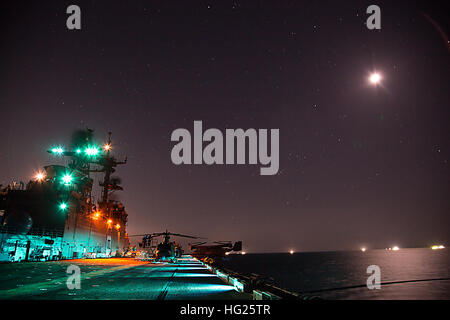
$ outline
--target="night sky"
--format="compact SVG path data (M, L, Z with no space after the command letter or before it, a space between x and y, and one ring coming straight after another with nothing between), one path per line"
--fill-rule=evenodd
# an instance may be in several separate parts
M246 252L337 250L371 248L428 246L437 243L450 244L449 131L450 53L445 33L449 32L448 5L443 1L297 1L170 1L74 1L12 1L1 5L0 183L4 185L13 180L28 181L40 167L56 162L46 151L53 144L68 145L74 129L93 128L99 142L105 141L108 131L112 131L114 153L120 158L128 155L128 164L118 169L125 191L117 196L125 203L129 216L128 234L135 234L165 230L207 237L211 240L243 240ZM171 132L180 127L193 132L193 120L202 120L204 128L280 129L280 170L276 176L260 176L259 165L174 165L171 161ZM66 7L71 4L80 5L82 30L71 31L66 28ZM381 6L382 30L368 30L366 9L371 3ZM367 78L375 70L383 76L380 86L371 85Z

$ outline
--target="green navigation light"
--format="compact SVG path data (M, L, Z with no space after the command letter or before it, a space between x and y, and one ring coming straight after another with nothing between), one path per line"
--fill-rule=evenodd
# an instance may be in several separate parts
M71 174L65 174L62 178L63 183L66 184L70 184L72 182L73 178Z
M55 147L51 149L52 152L56 154L61 155L64 151L62 147Z
M69 207L68 206L67 204L63 202L64 203L59 204L59 208L64 211L65 210Z
M89 156L95 156L99 153L99 149L95 147L89 147L85 149L85 153Z
M79 154L82 152L81 149L76 149L76 153Z

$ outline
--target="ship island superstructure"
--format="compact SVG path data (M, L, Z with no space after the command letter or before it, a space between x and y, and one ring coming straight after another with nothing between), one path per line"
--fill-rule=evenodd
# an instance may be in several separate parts
M92 142L92 130L88 130L86 136L68 150L61 146L52 147L48 152L53 156L66 160L66 165L47 165L40 171L27 184L14 182L5 187L0 187L0 261L40 261L83 258L104 258L123 255L129 246L129 241L126 229L128 215L123 204L119 201L112 199L111 194L122 189L119 178L112 176L118 165L126 164L126 158L120 162L112 155L111 132L104 146L99 146ZM99 182L101 189L101 196L96 202L93 198L94 174L103 175Z

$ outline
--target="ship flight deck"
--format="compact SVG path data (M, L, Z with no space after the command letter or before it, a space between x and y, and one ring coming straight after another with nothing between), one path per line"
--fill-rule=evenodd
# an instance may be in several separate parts
M252 299L252 294L241 292L235 287L225 282L198 260L186 254L175 263L144 261L137 260L130 258L83 259L41 262L29 262L0 264L0 281L2 285L0 292L0 299L30 299L109 300L127 300L131 299L158 300L248 300ZM80 289L68 289L67 280L72 273L67 273L68 267L72 265L78 266L81 272L80 279Z

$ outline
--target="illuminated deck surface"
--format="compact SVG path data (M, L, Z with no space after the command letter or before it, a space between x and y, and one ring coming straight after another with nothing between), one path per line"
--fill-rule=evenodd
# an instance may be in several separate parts
M0 264L0 299L90 299L94 300L113 299L127 300L132 299L168 300L183 299L214 299L251 299L251 295L237 292L234 287L226 284L198 261L189 256L185 256L176 263L153 263L124 258L98 259L84 259L49 262L27 262L7 264ZM81 290L68 290L66 283L68 276L66 270L72 264L81 267Z

